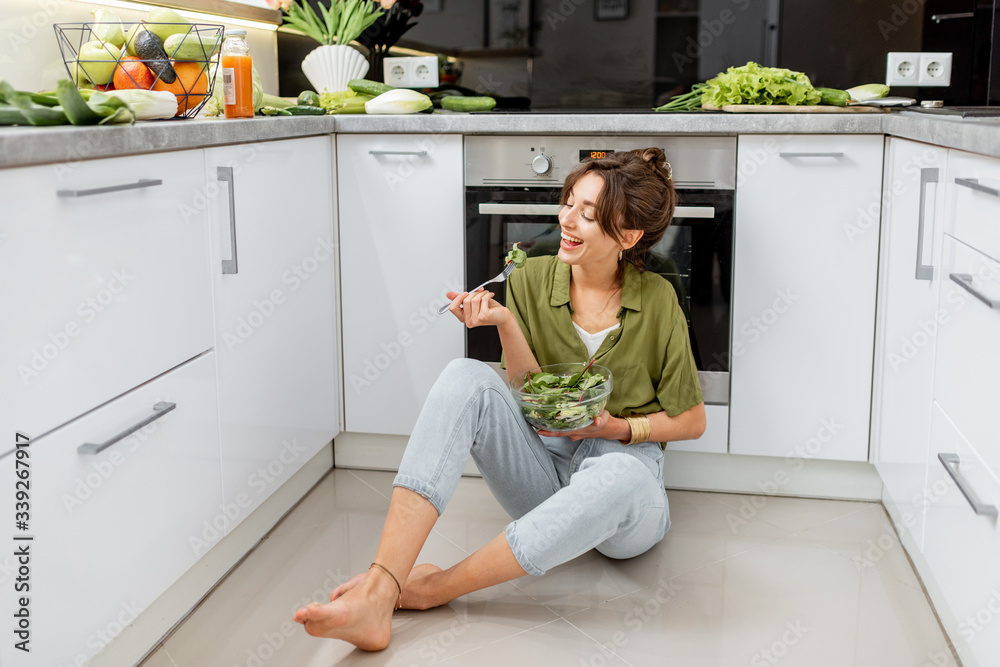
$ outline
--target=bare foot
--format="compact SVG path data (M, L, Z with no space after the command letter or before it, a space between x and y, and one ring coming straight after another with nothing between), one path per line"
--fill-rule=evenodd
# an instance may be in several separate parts
M335 600L342 595L364 581L368 574L366 571L357 575L348 581L342 584L332 591L330 597L331 602Z
M403 587L401 602L401 608L406 609L423 610L449 603L451 599L444 599L437 584L438 574L442 572L441 568L431 564L419 564L412 569Z
M393 584L383 577L365 577L327 604L312 603L296 611L292 619L304 625L306 632L313 636L344 640L364 650L377 651L388 647L391 635L391 618L397 593Z

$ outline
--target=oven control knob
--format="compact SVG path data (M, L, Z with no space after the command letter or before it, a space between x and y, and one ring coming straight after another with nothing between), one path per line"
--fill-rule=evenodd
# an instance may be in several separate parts
M552 159L542 153L532 160L531 167L535 174L542 175L549 173L552 169Z

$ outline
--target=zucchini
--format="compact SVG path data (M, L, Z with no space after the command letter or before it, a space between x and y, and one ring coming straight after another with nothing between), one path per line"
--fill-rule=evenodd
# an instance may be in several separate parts
M478 111L488 111L492 109L496 106L496 102L494 98L490 97L469 97L447 96L441 99L441 107L446 110L467 112Z
M386 84L364 79L355 79L348 82L349 89L357 93L371 95L376 97L386 92L396 89Z
M164 41L163 48L166 54L175 61L207 61L218 51L222 43L218 36L204 37L192 32L190 33L179 33L171 35Z

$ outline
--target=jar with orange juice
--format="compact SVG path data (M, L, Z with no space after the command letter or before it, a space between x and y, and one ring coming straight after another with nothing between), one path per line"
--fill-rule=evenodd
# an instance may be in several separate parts
M221 65L223 72L224 100L224 111L226 118L252 118L254 114L252 79L252 60L249 48L245 40L246 30L232 30L227 32L221 51Z

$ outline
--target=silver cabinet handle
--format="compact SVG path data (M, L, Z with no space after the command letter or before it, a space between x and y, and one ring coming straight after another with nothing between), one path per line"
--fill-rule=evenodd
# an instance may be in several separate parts
M228 198L230 229L231 259L227 260L222 260L222 274L238 274L237 247L237 237L235 207L235 195L234 172L233 167L217 167L217 181L228 183Z
M974 288L972 282L974 277L970 274L958 273L951 273L949 276L951 280L959 285L979 300L992 309L1000 309L1000 300L995 300L991 299Z
M948 20L964 18L973 18L976 14L973 12L963 12L961 13L935 14L931 15L931 20L938 24L943 20Z
M163 181L160 179L141 179L137 181L138 182L83 190L57 190L57 197L66 198L81 197L146 188L162 185Z
M787 159L792 158L829 158L838 159L844 156L844 152L779 152L779 157Z
M969 485L958 469L960 462L960 458L957 454L939 453L938 458L963 495L972 507L974 511L977 515L997 516L998 512L996 506L982 503L969 486Z
M1000 198L1000 189L992 188L979 183L978 179L970 178L955 178L955 184L996 197Z
M558 204L507 203L479 203L478 210L480 214L543 216L557 215L562 206Z
M917 240L916 262L915 279L931 281L933 277L933 266L922 264L925 232L924 234L926 207L926 192L928 183L939 183L939 170L935 168L922 168L920 172L920 183Z
M371 155L406 155L423 156L427 155L427 151L397 151L375 150L370 150L369 153Z
M557 215L562 205L557 204L506 203L492 202L494 203L480 203L477 210L481 214L537 216L546 216ZM705 218L710 219L715 217L715 208L711 206L677 206L674 210L674 218Z
M87 443L83 444L78 447L78 453L90 455L99 453L119 441L150 423L158 419L176 408L176 404L167 402L158 402L153 407L153 414L144 418L132 426L108 439L102 443Z

